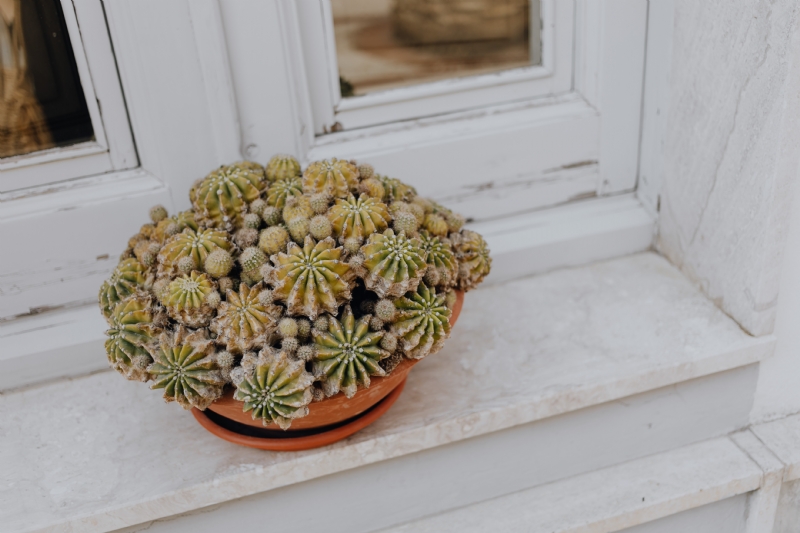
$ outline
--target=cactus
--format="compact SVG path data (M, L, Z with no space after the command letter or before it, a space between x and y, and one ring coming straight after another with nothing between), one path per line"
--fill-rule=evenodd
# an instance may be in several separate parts
M149 210L149 215L154 224L157 224L168 217L168 213L165 207L161 205L156 205Z
M203 273L192 271L192 272L176 278L169 284L166 305L169 316L181 324L194 328L207 326L214 314L214 309L206 302L206 297L216 290L216 285L210 277Z
M242 274L251 280L256 281L261 281L263 278L260 271L261 267L266 263L268 259L264 253L258 247L249 247L243 251L239 258L242 270Z
M301 168L299 162L293 156L282 154L278 154L271 158L266 167L266 177L271 182L293 178L297 177L301 175Z
M267 203L279 210L283 210L287 199L293 197L302 195L303 193L301 180L297 178L291 178L275 181L269 188L267 194Z
M135 294L117 304L109 318L110 328L106 333L105 347L110 366L130 380L146 381L150 378L146 368L151 359L148 349L162 330L156 323L160 322L150 297L144 294Z
M197 187L193 203L197 218L209 226L230 229L241 227L247 204L257 199L264 184L262 177L252 171L235 165L223 167L209 174Z
M379 179L371 177L362 181L359 186L359 192L360 192L378 200L382 200L386 195L383 185Z
M308 196L296 196L287 199L282 212L283 221L290 222L297 218L310 218L315 214Z
M407 201L413 199L417 194L416 189L408 185L397 179L379 175L375 177L380 180L385 192L385 197L388 202L401 201Z
M362 266L357 273L363 278L367 288L375 292L382 298L389 296L400 296L409 291L414 291L425 273L426 267L419 239L414 238L410 239L403 234L396 235L390 228L382 234L378 233L372 234L366 244L360 249L365 258Z
M341 262L342 248L336 248L332 237L316 242L308 235L302 247L290 242L286 253L278 253L271 258L276 267L272 272L270 281L274 285L273 296L276 300L286 302L289 314L306 316L314 320L320 313L325 312L336 315L340 304L350 300L354 275L347 263Z
M290 359L286 353L263 353L258 362L251 371L246 373L243 380L238 384L233 398L244 403L243 410L252 413L253 420L260 419L265 426L274 422L284 430L289 428L293 419L308 415L308 405L312 399L312 385L315 378L305 370L304 362Z
M218 249L208 254L204 262L204 270L210 275L215 278L221 278L227 276L233 268L234 264L233 259L230 253L223 249Z
M439 282L434 285L442 285L449 286L455 282L458 274L458 263L449 243L445 243L441 238L431 235L424 231L420 235L421 248L424 253L424 258L430 270L436 271L439 277Z
M265 171L264 167L258 163L251 161L244 160L232 164L230 167L242 169L250 172L254 174L262 181L266 178Z
M275 156L265 168L248 160L221 167L193 184L189 194L193 208L170 216L162 206L152 208L149 221L129 240L116 269L102 285L99 296L101 311L110 325L106 346L110 365L129 379L154 382L153 387L163 389L166 400L202 409L218 398L227 383L235 387L235 396L255 418L287 428L293 419L307 415L311 403L341 392L349 398L370 384L372 377L388 374L406 358L421 358L440 349L449 333L449 317L457 302L458 291L472 289L488 274L491 262L486 244L478 234L462 229L464 218L431 200L419 197L412 186L376 173L370 165L335 159L313 163L304 171L291 156Z
M478 233L464 229L460 234L456 234L455 245L456 254L459 264L458 278L457 283L460 290L467 291L473 288L482 281L489 273L491 269L491 261L490 252L485 241Z
M390 216L386 205L375 199L362 194L357 200L351 195L346 199L337 199L335 205L330 208L328 216L331 222L334 234L343 243L345 239L355 238L361 241L369 235L376 232L382 231L387 228L390 221Z
M176 401L185 409L195 408L203 410L222 395L222 387L226 383L215 361L213 342L207 338L203 330L191 332L179 325L174 334L162 333L158 348L153 351L154 362L146 369L154 378L151 389L164 389L164 398L167 402Z
M419 225L419 222L412 212L405 211L398 211L394 217L393 229L398 233L404 233L408 236L415 236Z
M177 270L177 263L184 257L190 257L194 262L194 269L201 269L209 254L217 250L231 251L232 247L226 232L213 229L201 230L197 232L187 227L184 231L168 239L158 254L159 275L174 274Z
M450 332L449 319L451 312L445 303L445 293L437 294L435 288L429 288L422 282L415 292L410 292L395 302L397 310L397 317L391 328L391 332L399 338L402 349L409 358L420 359L441 349Z
M327 397L342 391L348 399L355 395L359 384L366 388L370 387L370 376L384 376L385 372L378 362L390 354L379 346L385 332L369 332L370 315L366 315L356 321L349 305L345 307L340 321L335 318L330 318L327 332L315 330L313 336L316 353L313 360L313 370L315 377L322 380L322 387Z
M290 240L289 232L285 228L278 226L273 226L262 231L259 238L258 245L261 250L268 255L273 255L284 249Z
M112 273L111 277L102 284L99 294L99 298L101 310L106 319L110 317L117 304L143 286L147 281L147 273L146 269L140 262L133 258L129 258L120 262Z
M260 295L265 287L260 283L255 285L251 288L242 282L238 292L230 290L226 291L226 301L221 303L217 312L217 316L211 324L210 328L217 336L216 343L225 345L227 350L233 353L241 353L251 350L255 347L262 347L268 344L282 310L280 306L262 302Z
M310 164L303 175L303 192L308 194L325 193L335 198L345 198L358 188L358 169L349 161L334 159L320 161Z

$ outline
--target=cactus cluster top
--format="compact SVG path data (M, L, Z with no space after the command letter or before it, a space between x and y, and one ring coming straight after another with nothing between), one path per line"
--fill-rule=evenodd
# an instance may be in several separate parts
M117 268L99 290L100 307L110 326L105 344L110 365L128 379L146 382L186 408L205 409L230 386L252 417L287 429L293 419L308 415L310 402L342 393L351 398L360 387L369 387L371 376L387 376L404 357L419 359L439 350L450 333L449 318L458 290L467 291L479 284L490 271L491 257L482 236L463 227L463 217L420 195L408 184L375 173L371 165L334 159L311 163L304 172L295 158L278 154L265 167L249 161L221 167L195 183L189 193L192 209L170 216L161 205L150 209L150 220L130 240Z

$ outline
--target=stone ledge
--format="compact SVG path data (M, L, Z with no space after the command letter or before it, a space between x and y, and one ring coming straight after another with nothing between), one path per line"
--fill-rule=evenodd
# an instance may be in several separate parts
M0 470L5 473L0 499L5 502L0 521L17 531L107 531L165 517L560 414L760 361L774 349L773 338L751 338L706 299L664 259L650 252L574 269L568 269L472 292L446 349L417 365L401 398L385 417L372 426L335 446L305 452L278 454L236 447L205 433L188 413L161 401L157 392L108 372L0 395Z
M763 471L726 436L562 480L383 530L380 533L443 533L473 531L491 531L537 533L581 533L618 531L759 489Z

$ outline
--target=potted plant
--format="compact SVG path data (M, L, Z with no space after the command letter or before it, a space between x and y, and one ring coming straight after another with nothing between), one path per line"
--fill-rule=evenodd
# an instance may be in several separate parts
M311 163L303 172L296 158L281 155L273 157L265 168L253 162L241 162L219 168L194 184L189 193L192 208L171 217L161 205L150 209L150 222L131 238L118 266L99 291L100 307L110 326L105 344L110 365L128 379L142 381L192 412L204 427L226 440L263 449L294 450L324 445L346 437L377 419L398 398L411 366L442 347L459 312L464 293L479 284L490 271L491 261L485 241L476 233L462 228L465 219L437 203L419 196L413 188L396 179L376 174L370 165L334 159Z

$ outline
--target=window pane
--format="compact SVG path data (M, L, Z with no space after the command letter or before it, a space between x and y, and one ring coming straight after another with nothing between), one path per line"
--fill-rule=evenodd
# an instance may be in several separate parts
M0 157L7 157L94 139L93 130L63 14L59 0L0 0Z
M360 95L381 90L458 77L489 73L515 68L541 64L540 23L539 0L331 0L342 96Z

